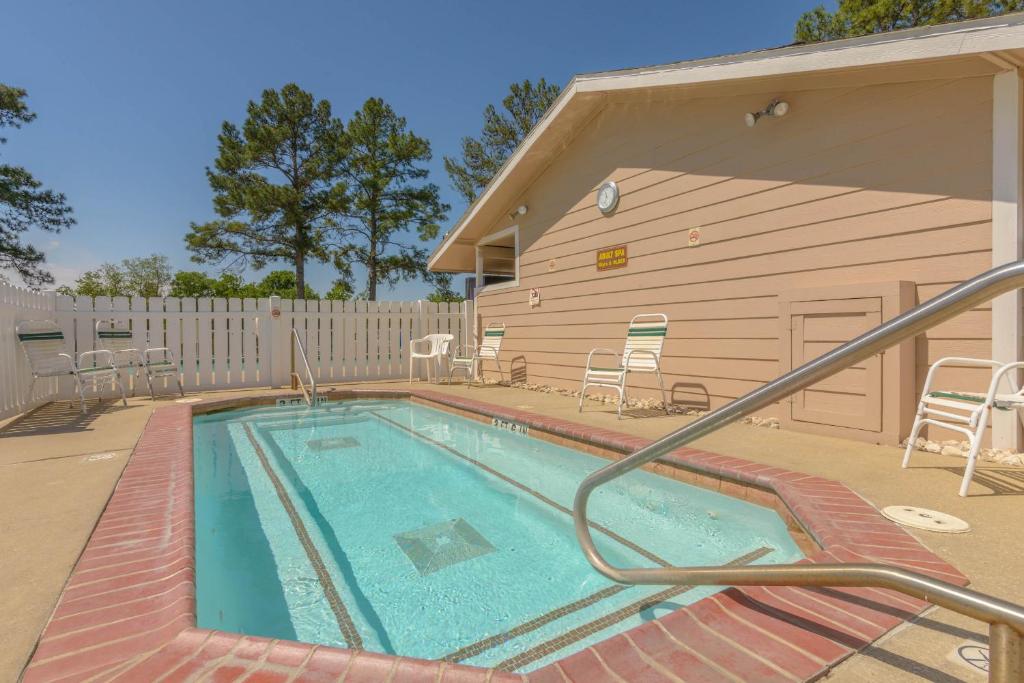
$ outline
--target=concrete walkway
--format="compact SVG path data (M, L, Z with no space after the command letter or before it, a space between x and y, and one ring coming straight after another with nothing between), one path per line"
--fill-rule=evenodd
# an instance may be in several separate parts
M137 397L125 409L108 401L84 418L65 404L50 405L0 427L0 597L8 612L8 628L0 634L0 680L14 680L23 668L73 566L101 512L155 404ZM910 471L899 469L900 450L850 441L736 424L694 444L701 448L840 480L878 507L894 504L920 505L966 518L973 528L969 534L951 535L913 532L923 543L971 577L973 588L1024 604L1024 584L1018 579L1024 569L1020 513L1024 492L1024 469L982 464L968 499L955 495L963 467L962 459L919 453ZM976 681L984 677L947 657L966 640L986 641L983 624L937 609L914 625L903 629L838 667L828 680L853 681ZM431 388L650 438L661 436L693 418L636 411L617 421L613 406L589 402L579 416L573 398L496 386L466 388L441 386ZM201 399L269 392L261 390L197 394ZM366 384L399 389L404 383Z

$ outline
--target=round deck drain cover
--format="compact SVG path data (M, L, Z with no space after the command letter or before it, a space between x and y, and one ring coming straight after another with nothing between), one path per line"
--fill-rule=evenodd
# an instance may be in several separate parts
M970 531L970 525L963 520L948 514L923 508L910 506L889 506L882 510L883 516L899 524L919 529L943 533L964 533Z

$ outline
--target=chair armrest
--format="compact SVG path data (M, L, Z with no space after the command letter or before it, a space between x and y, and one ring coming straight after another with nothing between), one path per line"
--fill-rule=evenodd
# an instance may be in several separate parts
M618 352L614 350L606 348L594 348L588 353L586 367L589 370L591 366L592 357L596 354L605 355L611 355L615 357L617 365L621 366L621 361L620 363Z
M422 338L418 339L411 339L409 343L410 345L410 352L419 353L416 349L417 345L424 344L429 344L429 340L426 338Z
M55 355L63 358L67 360L69 368L72 373L77 373L77 365L73 356L66 353L60 352Z
M153 348L148 348L141 354L144 364L148 364L150 361L150 355L159 352L163 354L165 359L173 363L174 361L174 356L172 351L167 347L151 347Z
M109 365L112 369L114 366L114 353L108 350L96 350L92 351L87 351L79 354L79 367L82 367L84 361L87 357L93 359L95 365Z
M500 352L492 347L477 346L474 351L474 357L479 358L485 358L497 359Z
M654 359L655 365L656 367L660 367L660 358L658 354L648 349L631 349L624 354L622 365L623 368L628 370L629 366L629 362L632 357L638 355L647 355Z
M990 383L988 393L986 397L988 402L992 402L998 390L998 386L1003 377L1010 371L1024 368L1024 362L1013 362L1002 365L996 370ZM1011 392L1015 394L1020 393L1020 389L1012 376L1006 378L1011 388Z
M1002 364L1001 362L985 359L979 359L963 357L944 357L933 363L928 372L922 391L922 396L926 396L930 392L934 376L938 368L948 365L974 365L972 366L999 368Z

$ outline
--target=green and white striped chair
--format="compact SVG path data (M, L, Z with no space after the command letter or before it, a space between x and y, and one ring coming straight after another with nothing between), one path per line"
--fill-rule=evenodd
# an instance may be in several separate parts
M109 381L119 389L123 404L127 405L125 394L118 370L115 366L112 351L102 350L81 352L77 361L66 352L64 336L59 326L52 320L35 320L20 322L16 327L17 337L26 354L32 375L32 382L29 389L30 397L37 379L70 376L74 378L76 390L79 395L82 414L87 412L84 389L87 382L96 391L100 390L101 385Z
M96 323L97 346L112 352L114 360L113 364L119 370L123 368L130 369L137 368L145 374L151 398L155 401L154 379L173 376L177 384L179 393L184 396L178 365L174 361L173 353L166 347L148 348L141 352L133 343L133 334L125 320L105 319Z
M1016 410L1019 418L1024 407L1024 389L1018 387L1015 378L1015 373L1024 367L1024 362L1002 363L994 360L957 357L944 357L935 362L929 370L905 452L902 467L907 469L921 429L924 425L932 425L964 434L970 445L966 466L959 493L961 497L966 496L976 468L976 463L991 410ZM944 366L960 366L991 367L993 373L987 391L983 393L953 390L933 390L933 383L938 369ZM998 393L1004 380L1009 389L1008 393Z
M626 400L626 386L628 374L639 372L656 374L661 392L665 413L669 414L660 366L660 359L667 330L668 317L664 314L640 314L633 317L629 325L623 354L621 362L616 351L605 348L594 348L588 355L583 385L580 395L579 412L582 412L584 399L587 388L591 386L614 388L619 393L618 416L621 420L622 407ZM594 365L593 361L595 356L615 356L615 364Z
M498 358L505 333L505 324L498 322L493 322L488 324L484 331L482 343L473 350L472 355L461 346L457 347L449 365L449 384L451 384L454 372L458 370L466 371L470 386L472 380L479 372L482 383L483 360L490 359L495 362L499 371L499 381L503 381L503 372Z

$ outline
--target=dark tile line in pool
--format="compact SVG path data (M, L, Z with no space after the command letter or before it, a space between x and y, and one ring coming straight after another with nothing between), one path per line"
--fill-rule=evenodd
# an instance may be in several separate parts
M447 451L465 461L497 477L571 517L572 511L541 493L469 456L445 444L413 430L401 424L374 411L368 411L374 416L419 438ZM637 553L663 567L671 566L668 562L651 552L602 525L590 520L589 526L613 539Z
M555 653L576 642L597 633L658 604L699 587L694 585L683 585L672 587L643 598L612 612L584 624L501 662L494 666L497 670L514 671ZM725 564L725 566L739 566L749 564L772 552L771 548L763 547L745 554Z
M574 602L562 606L501 633L481 640L440 658L445 661L458 662L475 656L495 647L538 629L562 617L588 607L630 588L626 585L612 585Z
M353 649L363 649L363 642L339 593L318 551L277 474L272 469L265 453L255 437L248 423L243 423L244 430L262 466L274 487L278 497L294 528L297 536L312 565L338 624L342 635L349 647Z

